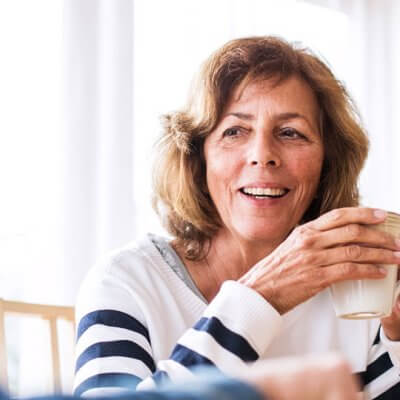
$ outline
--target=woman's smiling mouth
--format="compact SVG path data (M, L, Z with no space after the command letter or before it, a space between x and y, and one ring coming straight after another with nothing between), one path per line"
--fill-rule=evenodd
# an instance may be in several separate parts
M290 190L287 188L275 188L255 187L244 187L240 189L240 192L247 196L258 199L273 198L281 198L285 196Z

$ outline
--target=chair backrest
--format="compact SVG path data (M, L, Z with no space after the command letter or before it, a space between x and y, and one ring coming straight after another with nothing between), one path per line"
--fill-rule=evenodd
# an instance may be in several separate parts
M3 389L8 389L8 377L6 339L5 318L6 314L16 314L40 317L47 321L50 330L52 366L54 392L61 392L61 387L60 357L59 348L59 337L57 327L57 322L59 319L66 320L74 324L74 308L67 306L60 306L37 304L12 301L8 301L0 298L0 378Z

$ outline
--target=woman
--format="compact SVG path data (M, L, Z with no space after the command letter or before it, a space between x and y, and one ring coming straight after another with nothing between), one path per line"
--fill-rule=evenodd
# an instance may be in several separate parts
M398 311L382 322L383 330L379 333L379 320L352 321L340 320L335 317L327 289L332 283L353 279L380 279L386 274L376 264L399 263L400 244L394 237L367 227L385 220L383 211L358 207L357 179L367 154L368 143L347 93L325 64L305 49L298 49L282 40L271 37L232 40L211 56L204 65L185 109L166 116L154 173L154 204L172 240L150 235L140 242L119 250L89 273L81 289L77 305L78 333L75 387L78 394L91 394L121 386L147 388L165 379L177 380L191 375L189 367L210 363L230 375L259 359L336 350L345 354L355 372L360 372L371 397L388 396L399 390L400 340L400 319Z

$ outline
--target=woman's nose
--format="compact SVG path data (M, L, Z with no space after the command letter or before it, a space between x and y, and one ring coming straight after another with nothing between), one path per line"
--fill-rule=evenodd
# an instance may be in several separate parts
M256 134L251 142L250 146L248 159L250 164L254 166L258 166L265 167L269 166L274 167L279 167L281 164L281 160L278 149L276 145L273 141L273 138L269 137L264 133L260 134Z

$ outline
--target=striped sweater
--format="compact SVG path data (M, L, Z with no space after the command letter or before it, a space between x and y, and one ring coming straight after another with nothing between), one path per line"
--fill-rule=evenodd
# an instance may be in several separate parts
M112 394L124 388L144 389L153 387L166 380L178 381L192 376L191 367L202 365L215 366L225 374L235 376L238 371L247 368L247 363L260 359L334 351L339 351L348 359L355 373L359 374L369 399L400 399L400 342L389 341L379 329L379 320L348 321L336 318L327 289L282 316L256 292L234 281L226 281L215 298L208 304L195 287L176 254L164 239L149 235L141 241L116 251L89 271L81 287L76 308L78 325L77 329L76 366L74 386L75 394L87 396Z

